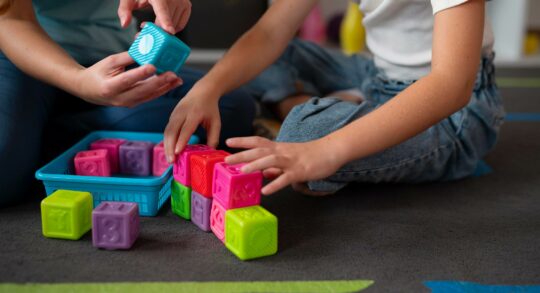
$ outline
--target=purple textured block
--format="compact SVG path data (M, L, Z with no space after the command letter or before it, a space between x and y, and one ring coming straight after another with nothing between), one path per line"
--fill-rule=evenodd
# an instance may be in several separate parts
M92 238L94 247L109 249L129 249L133 244L137 238L139 233L139 209L137 203L125 202L103 202L92 211Z
M191 198L191 221L196 225L202 230L208 232L210 231L210 216L212 203L212 199L205 197L192 189Z
M150 142L142 141L128 141L121 145L119 149L120 163L120 169L122 174L130 175L147 176L151 175L152 171L152 151L154 144Z

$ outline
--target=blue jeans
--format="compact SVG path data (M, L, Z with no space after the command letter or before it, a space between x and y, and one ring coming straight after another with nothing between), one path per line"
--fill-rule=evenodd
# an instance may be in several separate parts
M374 110L391 99L412 84L414 81L390 80L376 68L372 60L361 55L347 56L339 52L329 51L310 43L294 40L289 46L280 59L249 85L250 91L264 102L278 102L290 96L301 94L308 94L314 96L309 101L293 108L285 120L276 140L286 142L304 142L314 140L327 135L339 129ZM493 56L486 56L482 61L478 71L476 83L469 104L446 119L404 142L374 155L351 162L342 167L337 173L323 180L308 182L308 187L314 191L334 192L353 182L366 182L373 183L388 182L417 183L421 182L454 180L466 177L472 174L481 158L495 145L504 114L501 98L495 83ZM353 88L360 90L364 95L364 101L359 104L340 100L329 95L334 92Z
M28 192L28 187L34 180L34 173L41 165L91 131L98 130L114 130L156 132L163 132L172 111L178 102L203 74L195 70L185 69L180 75L184 81L184 85L155 100L133 108L106 107L89 104L58 89L34 79L22 72L0 52L0 166L0 206L23 199ZM223 97L219 103L222 123L221 142L230 137L251 135L255 109L254 99L244 90L238 90ZM206 134L200 128L197 133L203 140Z

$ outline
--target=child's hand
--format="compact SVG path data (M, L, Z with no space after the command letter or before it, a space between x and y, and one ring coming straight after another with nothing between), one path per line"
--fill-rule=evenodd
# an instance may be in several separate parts
M293 183L306 182L312 180L316 180L325 178L333 174L344 164L328 142L323 139L302 143L282 143L274 142L264 138L258 137L247 137L243 138L232 138L227 140L227 146L234 148L243 148L250 149L227 157L225 161L230 164L234 164L248 162L241 170L246 173L261 170L266 177L277 177L273 181L266 185L262 190L262 194L269 195Z
M184 29L190 17L192 4L189 0L120 0L118 11L118 15L120 19L121 26L125 28L129 25L132 19L132 11L144 8L150 5L153 9L156 16L155 23L169 33L173 35Z
M216 147L219 141L221 123L218 102L218 98L211 94L201 92L196 84L192 89L178 104L175 108L170 117L169 122L164 132L164 144L167 161L172 164L176 155L182 151L188 142L190 138L200 124L207 132L207 146Z
M154 75L156 71L155 67L151 65L145 65L131 70L125 71L125 67L134 63L133 59L129 56L127 52L122 52L108 57L88 68L81 70L77 79L77 91L75 94L87 101L94 104L112 106L132 107L163 95L172 89L182 84L182 80L173 73L169 72L159 75Z

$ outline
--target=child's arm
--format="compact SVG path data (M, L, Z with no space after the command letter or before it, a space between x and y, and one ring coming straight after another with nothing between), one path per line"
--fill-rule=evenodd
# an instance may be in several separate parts
M194 85L193 89L182 99L173 112L166 129L164 142L168 161L172 162L175 156L183 149L192 134L200 124L208 131L207 145L215 146L219 139L220 119L217 102L222 95L240 86L256 76L280 56L308 13L316 2L316 0L279 0L274 2L258 23L241 37L228 52L211 70L207 75Z
M18 0L12 2L11 6L5 14L0 15L0 49L19 69L36 78L63 89L92 103L104 105L125 106L132 106L161 95L180 84L181 80L172 73L154 76L155 70L154 66L148 65L124 72L125 67L133 63L133 61L126 52L111 56L88 68L81 66L73 59L43 31L36 19L31 0Z
M226 158L228 163L252 162L244 167L245 172L256 170L270 170L278 172L279 177L263 188L263 193L270 194L292 183L321 179L333 174L347 162L368 156L400 143L418 134L467 105L473 88L481 54L481 47L483 36L485 0L470 0L462 5L437 13L435 17L433 40L432 72L418 81L376 110L326 137L308 143L288 144L275 143L259 138L238 138L229 140L228 145L232 147L247 148L252 149Z

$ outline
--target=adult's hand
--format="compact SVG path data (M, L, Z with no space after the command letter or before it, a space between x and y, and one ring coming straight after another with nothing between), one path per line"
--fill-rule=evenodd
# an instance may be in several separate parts
M88 102L100 105L129 107L133 107L161 96L176 87L182 84L182 80L172 72L167 72L160 75L155 75L156 68L149 64L125 71L125 67L134 63L133 59L129 56L127 52L123 52L108 57L88 68L81 70L76 78L77 84L77 91L75 94Z
M155 23L169 33L174 34L184 29L190 17L192 3L188 0L120 0L120 4L118 10L118 14L122 27L127 27L130 23L132 19L132 11L150 6L152 7L156 16Z

